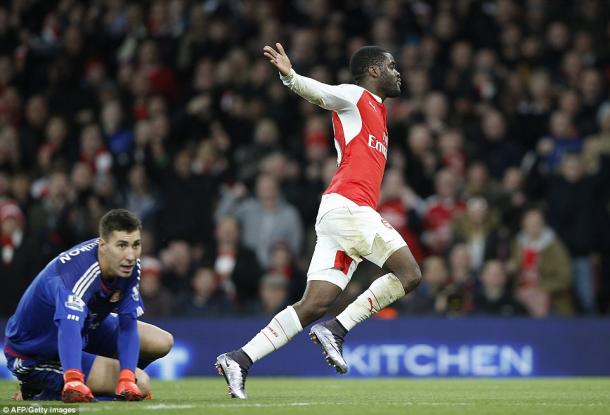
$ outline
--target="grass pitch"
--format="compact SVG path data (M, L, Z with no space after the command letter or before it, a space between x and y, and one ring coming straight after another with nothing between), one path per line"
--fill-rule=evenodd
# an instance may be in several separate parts
M218 378L195 378L169 382L153 381L154 400L134 403L116 402L100 402L79 406L80 414L123 414L136 415L156 413L161 414L265 414L289 415L294 414L352 415L363 414L406 414L410 415L429 414L516 414L520 415L539 414L610 414L610 378L498 379L368 379L364 380L327 378L280 378L250 377L247 384L248 400L242 401L227 398L225 379ZM18 413L5 409L16 404L8 399L16 389L16 382L0 381L0 413ZM24 413L44 413L26 409Z

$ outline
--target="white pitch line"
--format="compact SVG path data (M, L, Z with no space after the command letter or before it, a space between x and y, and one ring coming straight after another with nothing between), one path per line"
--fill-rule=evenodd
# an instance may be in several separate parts
M321 406L327 405L354 406L360 406L364 405L369 406L369 404L356 404L348 402L302 402L280 403L228 403L226 404L201 402L196 405L190 404L153 404L138 406L138 409L161 410L177 410L197 408L271 408L294 407ZM513 406L550 407L591 407L608 406L608 403L601 402L579 403L539 402L495 402L498 406L509 407ZM471 402L443 402L421 401L408 401L404 402L388 402L379 406L430 406L434 407L447 406L474 406L478 404ZM79 406L80 411L85 412L96 412L112 410L117 408L117 406L86 405L88 406Z

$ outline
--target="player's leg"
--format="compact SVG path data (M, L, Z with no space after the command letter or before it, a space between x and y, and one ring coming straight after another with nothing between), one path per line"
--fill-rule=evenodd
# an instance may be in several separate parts
M118 360L102 356L96 356L83 351L83 372L85 373L86 385L90 388L94 395L114 396L119 377L120 369L120 364ZM148 376L143 370L136 368L135 372L137 385L141 392L143 398L150 395L151 390L150 385L150 380Z
M146 368L152 362L167 355L173 346L174 342L173 336L168 332L158 327L148 323L138 321L137 324L140 341L140 354L138 363L138 367L142 369Z
M139 368L144 369L155 360L161 358L167 354L173 346L173 336L169 333L153 325L139 321L138 320L137 324L140 341L140 354L138 364ZM97 328L89 331L89 341L85 351L92 354L112 358L117 358L118 316L111 314L105 319L101 323Z
M250 366L255 362L286 344L308 324L320 318L335 300L347 283L351 274L355 268L355 264L343 273L341 270L332 269L336 261L337 251L340 247L334 243L332 239L318 233L318 238L308 274L308 283L303 297L300 301L278 313L266 326L245 345L240 349L218 356L216 363L217 370L224 376L229 388L229 394L233 397L245 399L246 395L244 390L245 380Z
M364 257L389 272L374 281L371 286L334 319L313 326L310 332L311 339L320 344L327 360L340 373L346 373L347 365L342 356L343 337L357 324L367 319L415 288L421 281L421 272L417 263L401 236L375 212L363 212L361 227L365 233L372 233L374 236L369 253Z
M402 297L418 286L421 281L421 272L417 263L406 245L400 248L391 254L382 267L388 273L373 281L369 288L358 297L341 313L336 318L347 331L351 330L354 326L370 317Z
M240 349L236 355L241 366L248 369L250 365L286 344L307 325L323 316L342 291L341 288L330 282L318 280L310 280L307 284L305 291L301 300L277 314L256 336Z
M44 361L33 359L24 359L11 356L7 356L7 366L12 373L19 381L19 391L13 395L13 400L60 400L63 383L63 372L59 361Z

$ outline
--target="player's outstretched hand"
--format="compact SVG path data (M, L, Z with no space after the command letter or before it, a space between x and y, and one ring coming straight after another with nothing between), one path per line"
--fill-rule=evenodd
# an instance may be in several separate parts
M95 399L90 388L84 383L84 375L80 370L74 369L69 369L64 372L64 386L62 392L62 401L65 403L76 403L93 402Z
M292 68L290 60L287 55L283 47L280 43L276 43L277 50L270 46L266 45L263 49L264 54L269 60L279 71L283 76L287 76Z
M143 396L139 388L136 383L136 379L135 374L132 370L128 369L122 369L119 375L119 381L117 386L115 390L115 394L117 399L130 401L137 401L142 400L147 396Z

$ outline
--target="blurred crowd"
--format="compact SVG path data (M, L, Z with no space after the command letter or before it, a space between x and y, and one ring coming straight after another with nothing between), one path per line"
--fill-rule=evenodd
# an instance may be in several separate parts
M403 235L422 268L425 282L414 292L380 314L383 319L404 315L579 316L609 314L610 290L610 13L608 1L482 0L342 0L150 0L8 0L0 8L0 315L11 315L24 288L50 259L73 244L96 236L98 219L110 208L125 207L135 212L144 223L141 290L148 318L182 316L272 315L301 296L315 239L313 227L320 197L337 167L330 115L288 91L261 52L263 45L282 42L297 72L327 83L349 83L348 59L358 47L374 43L393 53L406 84L401 98L387 100L390 147L379 212ZM381 271L363 263L336 306L337 311L359 294Z

